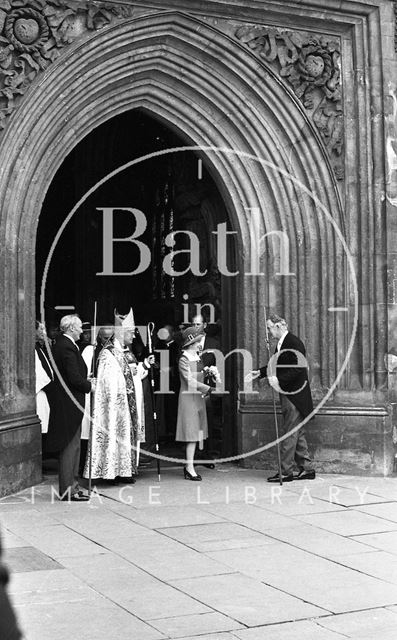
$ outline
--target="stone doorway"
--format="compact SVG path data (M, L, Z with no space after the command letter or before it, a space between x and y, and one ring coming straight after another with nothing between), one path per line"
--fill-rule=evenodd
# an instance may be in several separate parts
M227 211L215 182L206 166L206 162L195 151L177 150L190 145L165 123L139 108L111 118L88 134L67 156L55 175L45 197L38 225L36 249L36 317L41 315L40 295L44 293L45 322L50 333L54 333L63 314L77 312L83 320L93 323L95 300L98 308L97 324L112 324L114 311L127 312L131 306L144 343L147 336L146 326L150 321L155 323L156 331L170 323L177 331L191 321L200 308L209 323L208 330L218 341L223 351L227 352L236 347L235 324L233 318L236 278L225 278L218 270L217 242L215 234L219 225L227 223ZM236 456L236 411L231 409L226 399L218 409L211 440L211 456ZM139 239L150 252L150 264L145 268L145 256L133 242L106 242L104 236L104 215L110 215L113 222L113 238L128 238L136 230L138 215L145 219ZM76 204L93 186L121 167L135 159L139 162L109 179L91 194L70 219L59 238L55 239L67 216ZM165 240L172 232L175 236L173 268L182 275L170 276L163 261L172 250ZM113 252L112 275L100 275L105 269L105 253L111 244ZM199 254L197 264L199 275L187 267L195 260L195 249L188 237L188 233L196 237ZM229 269L235 268L235 246L229 241L227 255ZM227 389L234 388L235 382L228 366ZM223 429L225 411L229 428ZM113 209L110 213L104 213L104 208ZM143 267L140 273L128 274Z
M331 9L315 19L301 15L297 24L286 17L284 3L263 2L263 13L247 13L244 25L238 7L216 2L220 15L207 16L201 8L193 15L191 2L167 3L168 10L147 9L147 3L137 1L140 9L113 21L111 13L94 8L67 18L70 29L59 29L48 44L56 42L60 49L42 59L22 85L15 84L16 101L9 101L0 150L0 264L1 268L0 369L0 479L6 479L5 493L38 481L40 477L40 427L35 411L34 371L35 265L36 233L43 202L60 167L81 141L97 128L135 108L170 126L175 133L203 150L203 163L216 183L232 229L236 232L236 285L222 297L223 322L235 331L237 348L249 348L256 364L262 362L264 339L263 304L276 308L293 321L293 328L305 342L310 356L313 388L318 399L327 401L318 415L315 437L316 457L332 468L335 460L349 460L349 447L358 453L352 468L391 469L389 388L383 363L387 348L386 242L384 210L386 186L381 104L382 66L370 63L362 43L381 42L379 8L362 6L359 21L348 14L348 4L340 9L341 22L336 22ZM346 148L337 162L357 157L357 161L346 163L343 174L322 138L325 129L312 113L313 102L306 100L305 50L311 47L315 23L326 46L318 43L328 70L337 50L342 52L340 71L343 75L343 117L351 124L344 133ZM272 404L267 391L255 395L235 392L239 419L237 451L250 451L267 440L272 427ZM253 238L287 233L289 244L289 273L280 273L278 243L270 241L258 271L251 278ZM353 263L364 296L355 301L349 269L329 219L333 221L352 245ZM359 315L358 331L347 365L332 397L328 395L348 351L355 316ZM294 58L283 68L286 36L285 27L294 31ZM6 65L15 53L16 77L25 67L25 54L9 48ZM244 372L240 362L235 371L236 384L243 389ZM328 221L319 216L318 203L330 213ZM340 39L335 50L329 36L333 33ZM366 73L356 75L352 60ZM260 213L253 229L253 211Z

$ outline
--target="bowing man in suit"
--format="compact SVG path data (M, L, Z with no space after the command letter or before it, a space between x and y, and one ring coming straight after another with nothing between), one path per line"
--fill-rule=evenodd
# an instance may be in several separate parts
M280 442L282 481L287 482L296 479L315 479L315 471L310 457L303 427L297 428L300 423L313 411L313 405L305 357L306 351L303 343L298 337L289 332L285 319L276 314L271 314L267 322L268 330L272 337L278 340L275 355L272 364L276 364L275 375L272 375L274 367L265 366L251 372L252 379L267 377L270 384L279 392L283 421L280 432L280 437L292 431L290 436ZM279 473L268 478L268 482L279 482ZM297 464L298 472L293 474L294 462ZM302 353L302 359L298 355Z
M75 315L67 315L62 318L60 324L61 335L57 339L53 351L54 360L58 370L55 380L55 394L54 411L51 412L47 443L49 450L59 453L59 492L61 500L81 502L90 499L79 489L78 478L80 451L81 424L84 412L85 400L85 394L90 393L94 383L87 378L88 373L86 365L76 344L82 332L82 323L79 317Z

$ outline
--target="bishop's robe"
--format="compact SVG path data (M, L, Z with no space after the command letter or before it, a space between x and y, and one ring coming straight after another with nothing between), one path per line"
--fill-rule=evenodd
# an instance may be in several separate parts
M136 451L138 423L134 381L127 355L124 352L119 342L115 339L115 343L104 348L99 356L96 388L94 396L94 406L92 432L92 478L114 479L116 476L129 477L137 473L136 458ZM90 443L83 476L87 478L89 474Z

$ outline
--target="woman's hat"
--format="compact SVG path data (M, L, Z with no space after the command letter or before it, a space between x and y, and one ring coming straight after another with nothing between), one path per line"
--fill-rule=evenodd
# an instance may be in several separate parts
M196 342L200 341L204 334L201 330L193 326L190 326L183 330L182 335L182 349Z

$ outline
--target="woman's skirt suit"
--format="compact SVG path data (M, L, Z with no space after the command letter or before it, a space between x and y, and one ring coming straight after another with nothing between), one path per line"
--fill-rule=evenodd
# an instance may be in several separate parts
M178 409L176 435L176 440L183 442L194 442L208 438L208 430L205 400L203 395L209 391L210 387L203 382L204 375L202 359L190 357L185 351L179 359L179 372L181 385L178 402Z

